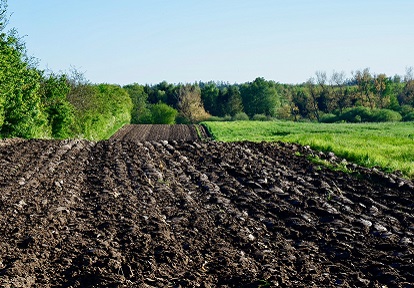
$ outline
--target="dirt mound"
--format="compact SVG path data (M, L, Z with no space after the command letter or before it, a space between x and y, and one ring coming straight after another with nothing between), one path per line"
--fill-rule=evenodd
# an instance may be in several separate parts
M119 140L146 141L174 140L181 141L194 141L203 139L208 138L207 134L208 135L203 126L199 125L188 125L180 124L174 125L152 124L143 124L139 125L126 125L115 134L111 139L115 140Z
M414 203L412 182L395 178L356 177L314 166L297 152L300 147L293 145L258 143L179 142L174 141L144 142L116 140L131 137L124 135L111 140L96 143L84 141L8 141L0 146L0 287L277 287L412 287L414 282Z

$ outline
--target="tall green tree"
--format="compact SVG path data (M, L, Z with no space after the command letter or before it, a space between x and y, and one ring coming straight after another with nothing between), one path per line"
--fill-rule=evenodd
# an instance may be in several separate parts
M216 116L220 116L220 112L218 108L218 99L220 91L216 84L213 82L209 82L207 83L201 87L201 98L203 102L206 111L211 114Z
M137 124L141 123L146 122L146 118L148 114L149 112L150 114L148 107L147 108L148 95L145 91L145 87L136 83L128 85L127 85L123 87L128 93L132 101L133 106L131 114L131 123Z
M243 112L243 104L240 91L237 85L232 85L228 87L225 87L219 90L219 95L217 100L218 106L219 116L224 116L228 115L233 116L239 113Z
M258 77L252 82L243 84L240 90L244 109L247 114L251 117L256 114L264 114L270 116L275 116L277 110L280 106L280 99L277 93L276 87L275 83L271 81L267 81L263 78Z

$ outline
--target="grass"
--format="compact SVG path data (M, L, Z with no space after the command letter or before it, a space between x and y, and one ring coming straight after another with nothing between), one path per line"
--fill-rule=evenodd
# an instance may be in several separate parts
M332 151L338 156L366 167L380 167L387 172L399 170L408 178L414 179L414 122L362 123L357 124L341 123L330 124L316 123L290 122L275 121L269 122L244 121L234 122L204 122L215 140L228 142L237 141L279 141L297 143L304 145L308 145L313 149L327 152Z

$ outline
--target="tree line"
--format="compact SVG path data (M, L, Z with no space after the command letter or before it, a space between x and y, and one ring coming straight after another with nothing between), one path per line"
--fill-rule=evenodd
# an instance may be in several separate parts
M208 120L264 120L275 119L299 121L338 122L359 122L414 121L414 85L413 68L408 68L405 77L397 76L389 77L384 74L372 74L367 68L353 72L351 78L346 78L344 72L334 72L329 76L324 72L318 72L305 83L293 85L289 84L282 84L259 77L253 81L240 84L231 84L223 82L201 82L190 84L172 84L164 81L155 85L141 85L136 83L124 86L130 95L134 104L132 120L135 123L146 123L150 120L146 115L157 105L165 104L175 111L175 120L181 123ZM192 100L196 105L190 108L183 105L183 99Z

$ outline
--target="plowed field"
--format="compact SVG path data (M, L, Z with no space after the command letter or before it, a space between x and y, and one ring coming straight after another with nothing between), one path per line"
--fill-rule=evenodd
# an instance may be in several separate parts
M191 141L139 141L141 128L132 128L108 141L92 142L76 140L56 141L11 139L0 141L0 287L379 287L414 287L414 184L397 176L355 167L356 175L330 171L308 162L305 156L313 151L296 145L277 143L230 143ZM158 139L149 132L145 139Z
M158 124L154 125L144 124L142 125L126 125L115 134L111 139L121 140L144 141L176 140L183 141L192 141L199 140L200 136L204 138L208 136L203 126L195 125L185 125L181 124L173 125L166 125ZM201 135L198 135L197 129L199 131Z

